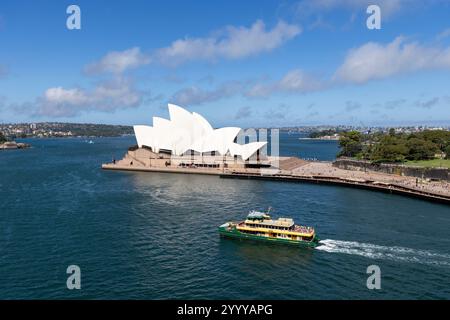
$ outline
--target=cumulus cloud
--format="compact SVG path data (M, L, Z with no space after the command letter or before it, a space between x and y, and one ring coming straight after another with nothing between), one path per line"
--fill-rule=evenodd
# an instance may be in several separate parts
M122 51L113 51L108 53L102 58L98 61L86 66L85 71L88 74L93 74L108 73L119 74L124 72L130 69L133 69L143 65L149 64L151 60L149 55L142 53L139 47L135 47Z
M305 73L299 69L294 69L285 74L281 79L272 83L267 84L263 84L259 83L253 85L245 94L249 97L266 97L274 93L305 93L315 91L321 89L323 85L320 81L313 77Z
M300 26L280 21L271 29L267 29L263 21L258 20L249 27L241 26L228 26L212 33L208 37L203 37L178 39L174 41L167 47L157 49L152 53L143 53L139 47L135 47L121 51L113 51L108 53L99 60L86 66L83 70L88 74L96 74L107 73L120 74L128 70L132 69L155 62L173 66L186 62L196 60L201 60L214 61L218 59L239 59L275 49L296 36L302 32Z
M231 59L238 59L273 50L302 32L299 26L290 24L280 21L275 27L270 30L266 30L265 23L258 19L250 28L230 26L214 33L210 36L202 38L191 38L179 39L174 42L170 46L157 50L154 57L164 64L174 65L193 60L206 60L213 61L220 58Z
M87 90L79 88L73 88L53 87L46 90L42 96L37 99L33 104L28 103L20 105L14 106L16 110L26 110L36 116L65 117L71 117L87 111L95 111L112 112L120 108L126 108L137 107L142 102L142 93L136 90L130 80L121 78L99 84L91 90Z
M360 84L376 79L381 79L400 74L409 73L421 70L437 69L444 68L450 68L450 48L429 47L421 45L415 42L406 42L403 37L398 37L391 42L385 45L379 43L371 42L365 44L358 48L351 50L346 57L343 63L338 69L335 74L334 79L339 81Z
M244 81L232 81L226 82L214 88L208 89L203 89L197 86L186 87L173 94L170 101L184 105L198 105L223 99L238 95L253 98L263 98L278 93L286 93L290 94L311 92L321 89L323 84L316 79L304 73L300 70L292 70L280 79L271 83L259 83L252 80Z
M347 84L363 84L372 80L383 79L398 75L412 73L417 71L450 68L450 47L426 46L416 42L407 41L404 37L397 37L392 42L385 44L370 42L349 51L344 60L331 77L320 78L307 73L300 69L292 69L279 79L273 81L261 80L237 81L225 83L213 89L206 90L196 86L185 88L175 93L172 100L181 104L199 104L218 100L236 95L242 95L249 98L266 98L274 94L304 94L338 87ZM404 98L386 102L385 109L392 109L402 106L405 102ZM347 111L355 110L352 104L345 107Z

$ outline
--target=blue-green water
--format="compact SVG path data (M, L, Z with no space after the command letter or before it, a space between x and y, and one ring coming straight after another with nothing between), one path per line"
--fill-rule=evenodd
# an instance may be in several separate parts
M94 144L88 144L85 139L67 139L31 140L32 149L0 152L0 299L29 298L125 298L130 299L207 298L239 299L246 298L275 299L373 299L388 298L437 299L450 299L450 209L446 206L399 196L340 187L295 183L224 179L206 176L101 171L100 164L123 155L127 147L135 143L133 137L93 139ZM315 226L324 243L317 249L307 249L222 239L217 234L217 226L228 220L240 220L250 209L263 209L269 206L274 208L274 215L291 216L299 223ZM280 153L327 160L332 158L336 150L336 142L300 141L296 137L282 135ZM81 290L67 290L66 285L66 267L74 263L81 267ZM366 286L366 268L373 263L381 268L381 290L369 290Z

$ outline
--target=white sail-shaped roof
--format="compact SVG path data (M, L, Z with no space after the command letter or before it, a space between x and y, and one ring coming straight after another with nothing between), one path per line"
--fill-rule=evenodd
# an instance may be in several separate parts
M266 145L266 142L254 142L242 145L234 142L241 129L237 127L227 127L214 129L204 117L197 113L191 113L183 108L172 104L168 104L170 120L158 117L153 117L153 126L135 125L134 127L137 143L140 148L145 145L152 148L153 152L158 152L162 149L171 151L175 155L179 156L190 150L201 153L210 152L214 152L224 156L228 153L232 156L241 156L243 160L247 160L260 149Z

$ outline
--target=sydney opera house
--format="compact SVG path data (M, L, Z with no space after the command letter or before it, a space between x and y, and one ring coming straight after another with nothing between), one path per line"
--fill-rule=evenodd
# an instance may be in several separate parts
M137 142L137 146L130 148L125 158L121 160L122 164L150 167L178 167L228 168L261 167L270 166L265 155L266 142L256 141L245 143L244 131L240 128L236 127L213 128L209 122L198 113L192 113L176 105L168 104L169 119L153 117L153 125L135 125L134 130Z

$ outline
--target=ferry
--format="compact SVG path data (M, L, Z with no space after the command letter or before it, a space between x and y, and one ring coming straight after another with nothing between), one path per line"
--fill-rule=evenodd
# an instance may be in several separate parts
M311 247L316 247L319 243L319 239L316 234L314 228L311 227L295 225L294 220L290 218L278 218L277 220L273 220L269 214L270 209L266 212L250 211L245 221L235 222L229 222L225 223L218 228L219 234L225 237L244 239L259 240L268 242L288 244L299 245Z

